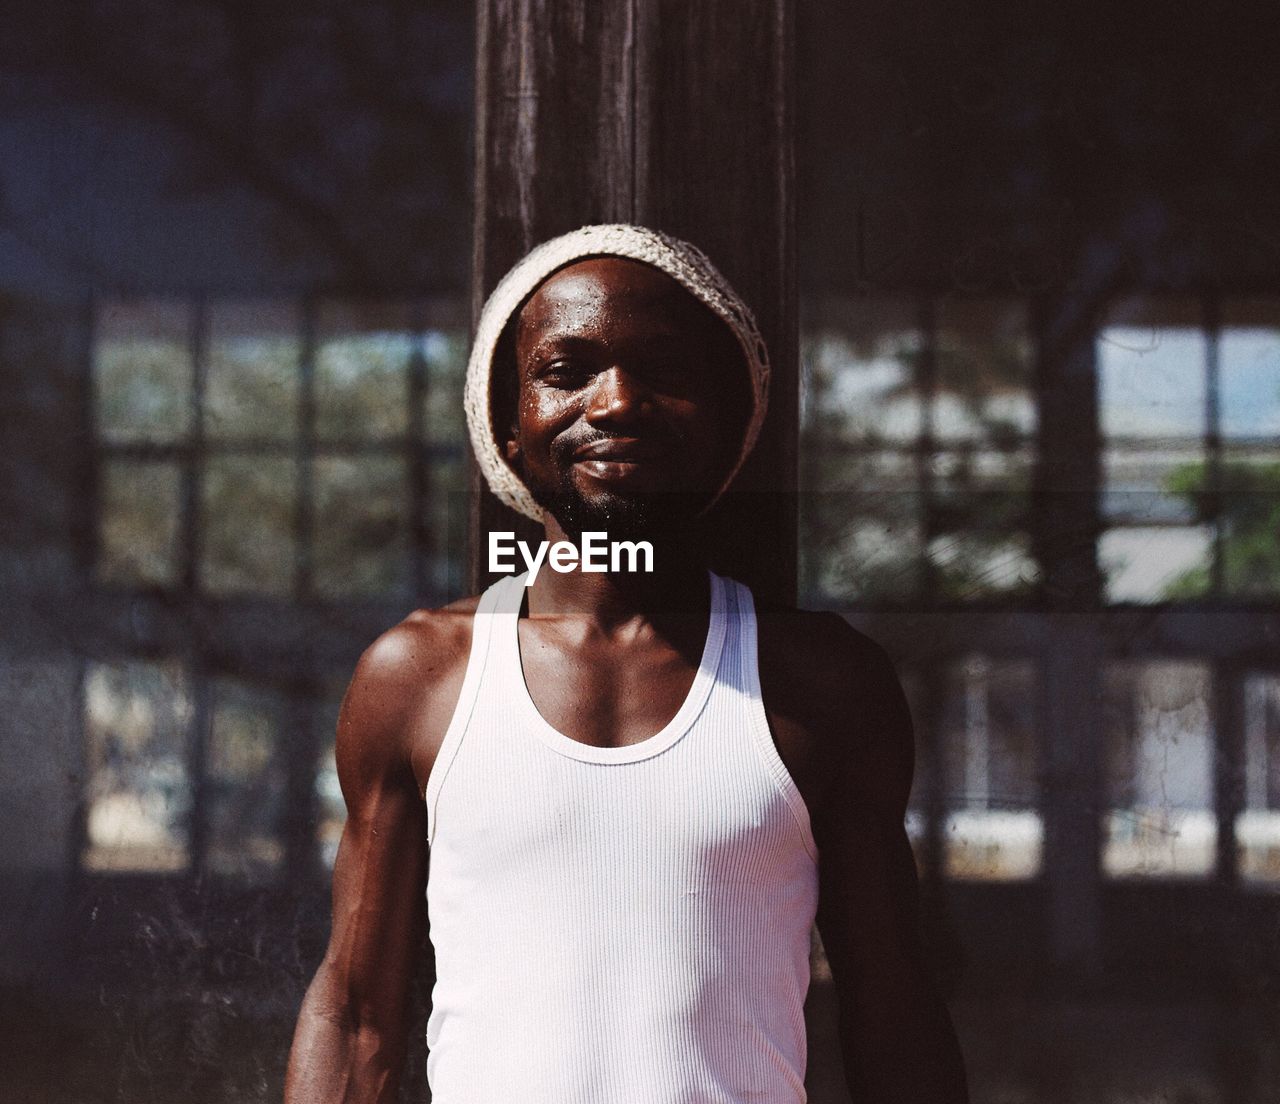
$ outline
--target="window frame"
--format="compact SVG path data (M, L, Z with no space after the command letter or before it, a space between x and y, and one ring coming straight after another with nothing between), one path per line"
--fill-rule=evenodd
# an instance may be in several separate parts
M72 831L72 866L76 880L196 885L209 878L232 893L247 885L241 876L209 870L211 780L208 754L216 684L230 678L261 690L278 700L278 740L288 753L279 837L285 851L275 874L253 888L288 891L325 884L329 871L322 858L316 788L324 741L317 724L368 643L420 605L438 605L457 597L465 583L467 560L453 533L430 532L431 465L466 462L465 442L432 440L426 421L428 374L419 339L408 366L406 433L372 442L321 439L316 432L316 361L319 309L327 302L408 306L415 336L438 330L469 334L466 296L432 289L382 295L343 287L316 287L301 292L255 291L88 295L83 312L84 381L78 491L80 521L74 532L79 589L93 633L79 667L80 745L88 751L85 685L93 663L172 662L181 670L193 702L186 763L191 791L185 866L177 871L96 871L86 868L88 799L83 790ZM289 439L277 443L206 440L202 404L211 305L218 302L296 301L301 315L298 421ZM191 311L188 344L194 372L190 396L190 430L185 439L169 442L112 442L101 437L97 422L96 337L104 301L184 303ZM314 587L314 464L326 455L403 456L410 500L406 508L409 593L324 595ZM283 456L294 461L293 584L287 593L212 592L199 581L201 481L209 459L225 455ZM102 473L108 460L157 460L177 465L182 493L173 583L122 583L99 578ZM432 574L432 556L444 557L446 585Z

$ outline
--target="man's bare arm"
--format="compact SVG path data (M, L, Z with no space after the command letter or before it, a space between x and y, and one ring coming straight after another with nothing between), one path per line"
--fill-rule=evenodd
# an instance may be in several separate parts
M427 863L426 810L409 761L408 720L422 691L422 629L405 624L382 636L361 658L341 708L336 739L336 765L348 813L334 865L331 934L326 954L307 992L300 1011L286 1075L285 1104L380 1104L396 1100L407 1049L409 992L425 934L425 886Z
M917 875L904 821L914 767L912 719L897 675L884 651L840 621L832 653L844 671L842 680L842 737L827 793L813 825L820 855L820 898L818 922L839 998L840 1035L849 1092L858 1104L966 1104L968 1098L963 1060L951 1019L924 959L920 938Z

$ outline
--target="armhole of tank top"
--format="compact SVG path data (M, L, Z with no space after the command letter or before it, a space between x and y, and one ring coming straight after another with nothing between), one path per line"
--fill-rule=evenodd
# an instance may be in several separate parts
M818 862L818 851L814 837L808 807L793 778L782 759L769 726L764 707L760 680L756 619L753 596L744 584L734 580L739 614L739 644L745 673L752 740L767 770L787 802L799 831L804 848L814 862Z
M485 592L477 606L473 619L472 637L465 674L458 699L428 778L423 797L427 810L427 826L428 846L434 840L436 824L436 807L445 778L452 765L471 719L483 674L489 655L494 616L492 611L497 604L503 580L501 580Z

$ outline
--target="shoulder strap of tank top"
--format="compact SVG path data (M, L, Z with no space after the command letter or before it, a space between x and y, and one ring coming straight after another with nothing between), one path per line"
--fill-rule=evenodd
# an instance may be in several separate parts
M493 633L490 649L489 671L492 690L504 696L508 701L522 705L521 695L525 693L518 643L517 628L525 598L527 572L505 578L493 607Z
M505 592L505 586L510 580L508 576L491 584L483 593L478 603L473 620L472 636L467 665L458 700L431 771L424 794L428 820L428 843L434 838L436 804L445 776L452 764L471 717L490 652L490 644L493 628L494 614Z
M808 853L816 863L818 856L808 808L791 775L782 760L770 729L764 708L759 673L758 650L758 625L752 593L747 586L735 580L727 580L736 594L737 624L737 640L750 721L751 738L765 765L789 805Z

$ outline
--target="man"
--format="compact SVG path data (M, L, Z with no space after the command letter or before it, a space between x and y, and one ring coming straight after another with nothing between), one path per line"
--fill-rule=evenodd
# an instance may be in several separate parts
M948 1014L920 957L915 868L902 823L913 770L911 720L886 653L835 615L755 607L747 587L708 571L702 544L709 511L754 444L767 401L768 363L750 313L706 259L689 245L634 226L586 227L538 248L504 279L483 310L468 371L467 414L476 455L494 493L544 524L548 541L579 540L585 531L653 543L653 571L543 571L505 577L480 596L414 615L376 641L361 659L341 709L336 758L349 815L334 869L332 940L301 1009L287 1077L286 1104L394 1101L405 1054L409 981L428 920L438 968L428 1032L430 1089L437 1104L730 1104L803 1101L809 934L815 916L837 985L845 1072L854 1101L960 1104L967 1099L962 1061Z

